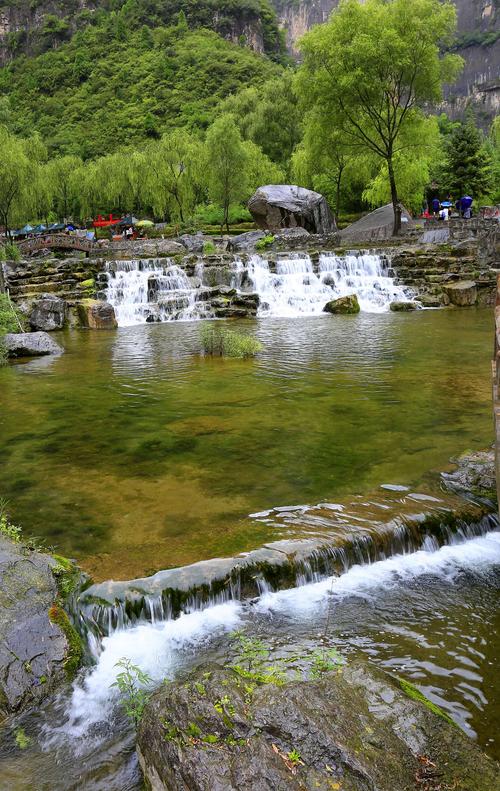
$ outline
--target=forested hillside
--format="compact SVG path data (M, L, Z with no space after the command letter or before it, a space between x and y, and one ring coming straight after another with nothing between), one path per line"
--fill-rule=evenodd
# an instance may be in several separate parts
M70 42L35 58L21 57L0 72L0 90L4 97L4 109L15 132L25 136L39 130L51 153L72 153L87 158L107 153L121 146L156 137L172 127L206 128L214 118L214 109L220 100L242 88L261 83L280 70L270 59L242 46L234 45L207 29L189 30L184 19L170 28L127 27L123 12L108 14L101 22L75 34Z

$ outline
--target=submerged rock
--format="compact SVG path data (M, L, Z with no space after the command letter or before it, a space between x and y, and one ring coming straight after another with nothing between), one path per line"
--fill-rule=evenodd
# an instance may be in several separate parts
M390 310L393 312L408 312L412 311L417 310L419 306L416 302L408 301L395 301L389 304Z
M7 713L26 708L41 701L76 670L81 654L80 641L58 601L57 573L68 571L67 560L62 566L51 556L32 551L19 544L0 536L0 712Z
M357 296L353 294L334 299L328 302L323 309L323 312L334 314L355 314L360 312L360 308Z
M40 332L20 333L9 333L4 336L4 342L9 357L31 357L60 354L64 351L46 332L38 331Z
M162 686L147 705L138 732L138 755L145 777L154 791L257 791L330 791L335 788L344 791L400 791L404 789L425 788L424 780L432 780L442 788L462 788L471 791L481 791L500 787L500 770L435 706L424 698L412 685L394 678L361 662L355 662L312 680L289 681L284 684L261 683L220 667L201 668L182 681Z
M53 294L43 294L40 299L33 302L30 318L30 325L33 330L50 331L64 328L67 318L67 304L65 300Z
M112 305L103 301L92 299L83 299L77 305L77 310L81 325L86 328L93 329L113 329L117 327L117 323L114 309Z
M471 306L476 304L477 298L477 289L475 281L459 281L459 282L448 284L443 286L443 290L448 297L451 303L456 306Z
M257 189L248 202L248 207L257 225L264 230L280 231L281 229L299 227L304 228L311 233L328 234L336 231L336 226L334 218L326 200L320 193L294 185L266 185Z

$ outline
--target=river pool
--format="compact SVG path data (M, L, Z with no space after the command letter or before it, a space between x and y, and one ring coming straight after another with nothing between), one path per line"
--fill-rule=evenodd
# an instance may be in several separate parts
M95 579L126 579L203 559L234 554L278 537L271 526L246 518L267 508L324 501L376 490L382 484L430 486L429 471L443 469L454 454L487 446L493 440L489 362L493 332L492 310L473 309L297 318L270 318L230 324L260 339L265 349L255 360L229 360L199 356L199 322L148 324L105 332L69 331L58 336L67 351L63 356L15 364L0 370L0 494L8 500L13 519L62 553L76 558Z

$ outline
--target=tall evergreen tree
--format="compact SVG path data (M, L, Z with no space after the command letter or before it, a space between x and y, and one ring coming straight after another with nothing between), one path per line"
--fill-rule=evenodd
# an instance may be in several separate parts
M473 114L468 114L466 121L455 128L451 134L446 144L446 156L442 178L444 184L449 191L459 197L467 193L473 196L480 196L488 193L492 185L493 172L491 158L485 146L482 134L475 124Z

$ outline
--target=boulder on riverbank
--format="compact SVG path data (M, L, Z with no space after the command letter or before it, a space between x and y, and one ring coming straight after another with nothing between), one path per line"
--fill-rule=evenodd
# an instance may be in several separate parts
M36 331L43 331L48 332L64 328L67 318L67 304L65 300L53 294L41 294L41 298L34 301L31 308L31 314L29 320L31 328Z
M71 677L79 663L81 652L80 641L58 601L57 574L73 573L69 562L61 558L62 565L52 557L29 549L0 535L0 713L5 714L32 706L46 697L61 683Z
M323 312L334 314L355 314L360 312L360 307L356 293L351 295L346 295L330 301L323 307Z
M9 333L4 336L4 342L9 357L34 357L46 355L54 355L61 354L64 350L45 332L40 331L38 332L16 333Z
M477 300L477 287L475 281L465 281L464 280L448 284L443 286L443 291L449 298L451 304L461 307L464 306L472 306L476 304Z
M138 754L145 777L154 791L205 791L210 788L219 791L330 791L335 788L344 791L401 791L405 789L462 788L468 791L481 791L500 787L500 770L436 707L428 701L410 684L398 680L361 662L353 663L322 674L315 680L288 681L283 684L261 683L240 673L218 667L200 668L186 679L162 686L147 705L138 732Z
M117 323L114 309L112 305L104 301L92 299L84 299L77 303L77 311L80 323L82 327L92 329L113 329L117 327Z
M326 200L320 193L294 185L266 185L257 189L248 202L248 208L251 213L256 224L263 230L279 231L286 228L301 227L312 233L323 234L328 234L336 231L335 220Z
M341 239L343 243L357 243L370 242L390 239L393 233L394 217L394 211L391 203L378 208L347 227L340 232ZM401 236L414 229L415 224L406 209L403 209L402 215Z

